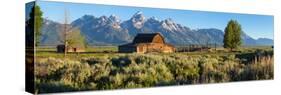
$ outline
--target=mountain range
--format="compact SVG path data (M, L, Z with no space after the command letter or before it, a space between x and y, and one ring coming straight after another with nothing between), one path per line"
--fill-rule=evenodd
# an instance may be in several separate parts
M71 26L79 28L81 32L84 36L86 40L89 45L118 45L128 43L132 41L135 36L139 33L152 33L157 32L161 33L164 37L166 42L175 45L203 44L209 43L210 44L214 44L223 45L223 38L224 32L221 30L213 28L205 29L191 29L188 27L177 23L170 18L168 18L163 20L159 20L155 17L146 18L142 12L136 12L132 17L127 20L123 21L116 15L104 16L96 17L92 15L85 15L75 20L71 24ZM48 19L44 19L43 27L42 30L41 45L55 45L60 44L59 38L60 30L63 25L57 22ZM264 38L254 39L248 35L244 31L241 36L243 45L273 45L273 39Z

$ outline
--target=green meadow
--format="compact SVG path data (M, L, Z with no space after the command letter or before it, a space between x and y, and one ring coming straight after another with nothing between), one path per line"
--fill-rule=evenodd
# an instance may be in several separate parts
M104 47L93 47L87 48L87 52L81 53L68 53L65 58L63 53L57 53L55 48L47 48L41 47L36 49L35 72L35 81L38 94L39 93L70 91L72 91L118 89L129 88L150 87L175 85L194 84L217 83L241 81L256 80L264 80L273 79L273 61L273 49L270 47L245 47L231 52L222 48L212 48L207 51L184 52L166 53L148 53L144 54L130 53L117 53L117 47L109 46Z

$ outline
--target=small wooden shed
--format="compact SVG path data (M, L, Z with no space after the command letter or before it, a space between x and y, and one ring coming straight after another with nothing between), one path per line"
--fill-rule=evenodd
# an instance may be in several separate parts
M85 47L80 45L70 45L72 46L67 46L67 52L85 52ZM59 45L57 45L57 52L59 53L63 53L65 50L65 45L63 44Z

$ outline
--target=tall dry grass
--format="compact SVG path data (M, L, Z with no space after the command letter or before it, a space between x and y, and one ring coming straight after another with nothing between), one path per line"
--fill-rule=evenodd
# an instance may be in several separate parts
M123 54L121 55L94 57L86 57L80 60L75 60L55 58L41 58L36 61L35 65L36 83L36 87L39 93L48 92L76 91L87 90L117 89L126 88L151 87L155 86L178 85L190 84L213 83L230 82L235 81L256 80L273 79L273 57L269 55L256 57L253 60L246 64L241 62L241 60L234 55L226 55L222 56L214 55L198 55L190 56L186 54L167 54L163 55L157 54Z

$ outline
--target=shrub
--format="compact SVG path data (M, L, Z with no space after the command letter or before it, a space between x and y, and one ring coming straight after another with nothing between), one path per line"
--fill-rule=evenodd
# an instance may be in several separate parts
M134 53L130 54L119 54L108 56L110 55L95 57L87 57L77 60L54 58L40 58L36 60L35 66L36 86L39 93L44 92L53 92L70 91L87 90L110 89L129 88L146 87L170 85L195 84L198 83L211 83L235 81L269 79L273 79L273 58L269 53L258 56L253 60L246 64L242 63L241 59L243 56L238 57L234 54L226 55L189 55L184 53L158 54L137 54Z
M241 74L243 80L260 80L269 79L273 79L274 75L274 66L273 61L274 63L273 59L274 60L272 56L264 56L260 57L255 57L255 59L250 63L252 64L248 64L245 68L244 72L242 74L242 76Z

